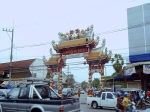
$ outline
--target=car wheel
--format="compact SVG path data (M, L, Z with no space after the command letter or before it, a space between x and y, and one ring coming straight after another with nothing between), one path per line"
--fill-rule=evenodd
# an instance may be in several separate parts
M98 106L98 105L96 101L95 101L93 103L92 101L92 106L95 110Z
M41 112L41 110L37 108L36 108L31 111L32 112Z
M142 109L145 110L146 108L146 104L144 102L142 105Z

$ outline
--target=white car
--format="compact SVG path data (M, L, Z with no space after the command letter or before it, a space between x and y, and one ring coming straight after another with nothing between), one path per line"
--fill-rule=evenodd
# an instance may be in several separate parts
M113 92L102 92L100 96L98 97L88 97L87 96L86 103L95 109L99 107L103 108L104 107L111 108L115 108L117 103L117 98L115 93Z

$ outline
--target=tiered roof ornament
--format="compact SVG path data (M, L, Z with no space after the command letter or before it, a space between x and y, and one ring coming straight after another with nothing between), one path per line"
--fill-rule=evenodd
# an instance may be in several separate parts
M107 62L108 60L109 62L110 57L111 59L112 51L111 50L107 51L107 47L105 47L106 41L104 38L102 41L101 47L96 48L92 49L91 53L87 56L87 60L89 60L89 61L98 59L103 60L106 58L108 58Z
M57 44L53 39L52 44L52 45L54 49L57 53L61 53L62 55L77 54L75 53L91 52L88 50L90 50L97 46L99 42L99 36L96 37L96 39L94 39L93 25L91 25L91 26L84 30L85 29L80 30L78 29L74 30L70 30L70 32L64 34L60 32L59 31L58 36L60 40ZM85 49L80 49L80 52L78 49L74 50L71 48L78 48L81 47Z
M90 38L93 32L93 25L91 25L91 26L84 30L84 29L81 30L77 29L74 31L75 30L70 30L69 34L68 32L64 34L60 32L59 31L58 36L61 41L59 42L63 42L76 39L85 38L89 37Z
M45 62L46 65L56 65L60 64L60 59L61 61L60 54L59 53L53 54L52 49L51 47L49 51L50 52L50 56L49 60L45 60L46 59L44 58L42 58L46 61Z

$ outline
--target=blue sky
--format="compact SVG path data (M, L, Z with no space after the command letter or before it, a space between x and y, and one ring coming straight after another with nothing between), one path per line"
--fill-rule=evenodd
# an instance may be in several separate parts
M108 50L112 50L113 54L118 53L122 55L125 60L128 58L128 32L127 30L116 32L114 30L123 28L127 27L127 8L139 5L145 3L150 2L150 0L81 0L62 0L64 1L56 0L26 0L22 1L16 0L9 1L11 0L0 0L0 59L0 63L9 62L10 54L10 43L11 33L7 33L1 30L4 28L11 29L14 27L14 42L13 57L13 61L15 61L27 59L38 58L42 59L43 54L48 58L50 57L49 49L52 48L51 43L52 40L59 41L58 36L58 32L67 33L70 29L74 30L78 28L81 29L85 29L93 24L94 26L94 33L100 36L100 40L104 38L106 39L106 46ZM82 58L77 58L79 59L66 60L70 68L71 73L75 75L76 80L80 82L86 80L84 81L88 81L88 65L81 64L77 63L86 61ZM111 66L106 65L106 70L105 75L110 75L114 72ZM92 78L99 78L101 75L95 73ZM67 67L62 70L67 74ZM101 45L101 40L98 45L97 47ZM105 33L108 31L113 31L110 33ZM107 64L111 65L111 63Z

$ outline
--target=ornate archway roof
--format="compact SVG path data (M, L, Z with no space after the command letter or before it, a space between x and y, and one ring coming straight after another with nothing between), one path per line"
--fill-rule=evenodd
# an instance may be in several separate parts
M95 48L99 43L99 36L98 36L94 39L93 25L91 25L91 26L84 30L83 29L81 30L78 29L74 30L70 30L70 32L64 34L60 32L59 31L58 36L60 40L58 43L55 43L55 41L52 41L52 44L53 48L57 53L58 54L53 54L52 51L52 49L50 49L50 53L51 57L48 61L45 61L45 64L48 65L53 65L57 64L57 65L61 64L58 62L62 61L65 62L65 58L63 58L63 56L75 54L81 53L85 53L83 55L87 60L88 61L94 61L92 62L99 60L99 61L103 61L104 63L109 61L111 57L112 51L107 51L107 48L105 47L106 43L106 40L104 39L102 39L102 42L100 47L99 48Z
M91 53L89 53L87 57L87 61L98 60L107 60L105 59L110 60L112 53L112 51L111 50L107 51L107 47L105 47L106 41L104 38L102 41L101 47L96 48L92 49Z
M56 49L60 49L72 47L78 46L85 45L93 43L96 45L99 43L97 42L93 39L89 38L88 39L86 38L81 38L79 39L71 40L63 42L58 43L60 44L54 45L53 44L53 48Z
M93 52L95 53L90 53L87 58L87 60L89 60L102 59L104 58L108 55L106 54L101 54L100 56L100 52Z
M59 64L60 57L54 57L50 58L47 62L46 60L45 63L47 65L54 65Z
M58 36L60 40L57 44L55 41L52 41L52 45L54 49L55 49L57 53L59 53L64 50L71 48L75 48L80 46L84 47L82 46L86 47L89 46L87 47L93 48L97 46L99 42L99 36L96 37L96 39L94 39L93 25L91 25L91 26L84 30L85 29L80 30L78 29L74 30L70 30L70 31L64 34L60 32L59 31Z

